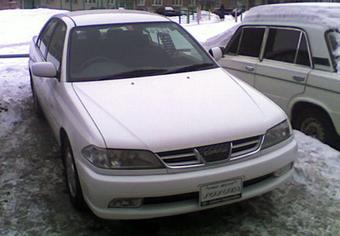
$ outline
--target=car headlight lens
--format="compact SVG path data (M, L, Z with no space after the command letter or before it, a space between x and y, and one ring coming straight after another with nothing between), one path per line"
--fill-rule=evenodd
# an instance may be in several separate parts
M111 149L99 148L95 146L91 145L84 148L81 153L85 158L95 166L100 168L111 169L148 169L163 168L164 166L152 152L144 150L133 150L115 149Z
M292 134L292 130L289 122L287 121L289 120L285 120L267 131L262 145L262 149L267 148L274 145L279 143L289 138Z

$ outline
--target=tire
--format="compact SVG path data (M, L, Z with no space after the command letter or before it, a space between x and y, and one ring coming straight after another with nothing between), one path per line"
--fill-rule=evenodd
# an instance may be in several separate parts
M294 127L295 128L301 131L307 135L315 138L319 140L324 143L328 144L333 147L336 142L337 136L332 122L325 112L319 109L312 108L310 109L306 109L299 113L296 120Z
M42 109L39 102L38 98L34 89L33 81L32 76L30 71L30 82L32 94L33 102L33 107L34 111L39 118L43 118L44 116Z
M78 210L83 211L88 209L83 196L82 190L80 185L79 178L77 170L75 163L72 149L69 140L65 137L62 144L62 149L61 151L63 160L65 177L68 192L72 205Z

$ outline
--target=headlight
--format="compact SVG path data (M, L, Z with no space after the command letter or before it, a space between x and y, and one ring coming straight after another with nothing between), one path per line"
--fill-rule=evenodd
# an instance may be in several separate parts
M267 131L265 135L264 141L262 145L262 149L267 148L274 145L279 143L289 138L292 134L292 130L290 124L287 120L285 120Z
M91 145L84 148L81 152L84 157L90 162L97 167L101 168L110 169L150 169L161 168L165 167L162 164L155 156L152 152L144 150L135 150L113 149L109 149L99 148L95 146Z

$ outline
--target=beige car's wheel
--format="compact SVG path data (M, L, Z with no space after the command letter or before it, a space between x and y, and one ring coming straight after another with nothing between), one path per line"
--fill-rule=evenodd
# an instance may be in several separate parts
M333 146L336 141L336 136L333 124L329 117L323 112L317 109L308 109L300 113L294 126L301 131L306 134L332 146Z

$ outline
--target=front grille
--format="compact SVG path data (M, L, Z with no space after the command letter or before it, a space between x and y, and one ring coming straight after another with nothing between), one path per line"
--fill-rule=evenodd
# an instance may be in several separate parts
M256 137L252 137L234 141L232 142L231 159L231 160L235 160L241 158L241 157L250 153L254 152L259 149L262 142L262 136L254 136Z
M255 152L259 150L262 142L262 136L255 136L248 138L222 143L192 148L157 153L158 157L170 168L180 168L202 166L206 164L211 164L218 163L222 161L231 161L235 160L240 159Z
M229 157L230 156L231 144L230 142L225 142L227 143L222 143L218 144L205 146L199 147L197 149L199 153L205 161L206 162L213 162L227 160Z
M193 166L202 165L202 161L199 159L197 154L195 153L193 148L189 148L191 149L186 149L174 151L163 152L157 153L157 154L162 161L170 167L182 167Z

